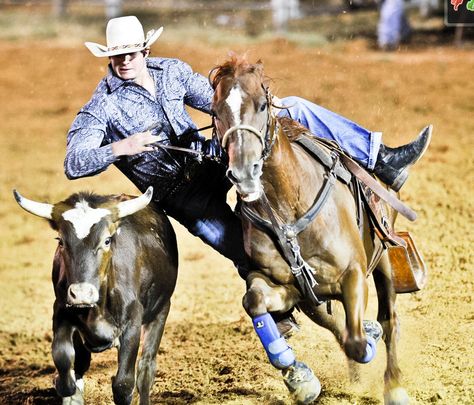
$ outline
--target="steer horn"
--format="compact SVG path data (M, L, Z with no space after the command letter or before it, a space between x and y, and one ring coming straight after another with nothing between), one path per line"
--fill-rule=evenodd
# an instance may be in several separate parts
M41 203L28 199L24 197L18 192L14 188L13 193L15 198L18 204L25 210L30 213L46 219L51 220L52 218L52 213L54 205L47 203Z
M133 214L138 211L146 207L150 202L152 198L153 194L153 187L151 185L144 194L131 200L120 202L117 206L119 218L122 218L129 215Z

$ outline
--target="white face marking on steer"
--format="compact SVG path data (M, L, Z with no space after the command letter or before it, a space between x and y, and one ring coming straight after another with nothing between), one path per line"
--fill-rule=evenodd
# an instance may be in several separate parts
M234 125L240 125L241 122L240 117L241 108L242 102L242 96L240 91L240 87L237 85L230 90L229 95L226 100L226 102L229 106L231 110L234 117Z
M99 222L104 216L111 214L110 210L102 208L93 209L89 206L88 202L84 201L76 202L75 208L65 211L62 215L64 219L72 223L76 234L79 239L85 238L90 232L91 227L95 224Z

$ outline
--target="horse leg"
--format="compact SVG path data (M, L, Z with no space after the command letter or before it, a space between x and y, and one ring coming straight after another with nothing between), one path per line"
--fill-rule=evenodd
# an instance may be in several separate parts
M301 404L308 404L314 401L319 395L321 389L319 381L314 375L310 368L303 363L297 361L291 348L280 334L275 322L269 312L287 312L293 305L289 299L287 289L280 286L272 286L261 277L254 277L249 284L249 288L243 298L243 306L252 319L255 330L267 354L271 364L282 372L285 384L297 402Z
M345 332L345 315L339 302L335 301L332 304L331 314L328 313L327 306L323 304L318 306L313 305L307 301L303 301L298 304L301 310L314 322L332 332L340 346L343 348Z
M363 326L363 321L368 295L368 287L365 275L360 266L356 265L345 272L341 285L342 287L342 299L346 315L346 327L347 333L344 338L343 347L346 354L349 358L361 363L368 363L375 357L376 351L376 341L370 336L366 335Z
M156 357L163 334L166 321L170 308L170 301L168 301L159 312L153 321L143 326L144 333L142 353L138 365L136 386L140 398L139 405L149 405L149 394L155 378L156 364Z
M378 298L378 314L377 318L383 329L383 339L386 346L387 360L387 365L384 376L385 385L384 392L384 400L385 404L394 405L399 405L408 404L409 400L407 392L401 385L401 372L398 365L397 352L397 344L399 329L397 316L395 308L396 294L393 287L391 271L391 266L386 252L382 257L373 274L375 284Z

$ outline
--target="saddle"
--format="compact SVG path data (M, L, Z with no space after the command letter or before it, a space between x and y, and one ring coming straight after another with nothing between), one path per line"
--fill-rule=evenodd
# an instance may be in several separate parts
M390 261L394 286L396 293L408 293L417 291L421 289L426 285L427 277L427 270L423 259L410 233L406 231L395 231L393 225L389 220L389 215L387 211L387 205L368 187L365 184L358 180L367 209L373 231L381 241L384 248L388 250L388 256Z
M384 250L388 250L388 255L391 266L394 286L396 293L408 293L418 291L426 285L427 277L427 270L422 257L416 246L414 241L409 232L396 232L391 221L387 205L373 190L367 183L373 184L373 182L365 182L361 180L369 176L375 179L372 175L368 173L349 157L335 142L306 133L302 133L291 141L299 144L311 155L326 167L329 168L333 166L333 156L337 153L339 161L336 165L336 176L338 180L349 186L354 196L356 203L359 228L362 233L363 222L362 218L365 211L369 220L370 229L378 238L381 242L379 249L375 250L369 262L368 274L371 274ZM365 176L359 175L362 170Z

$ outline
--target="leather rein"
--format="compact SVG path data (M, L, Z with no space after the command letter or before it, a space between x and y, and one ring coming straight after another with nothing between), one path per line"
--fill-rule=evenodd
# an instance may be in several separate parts
M150 145L155 149L172 150L190 154L196 156L196 160L201 163L203 159L207 159L221 163L221 159L217 156L214 156L201 151L195 149L166 144L162 144L158 142L153 143L155 144ZM200 128L189 131L188 133L198 133L204 130L210 129L212 128L215 132L215 125L213 121L211 124ZM153 127L149 129L150 131Z

